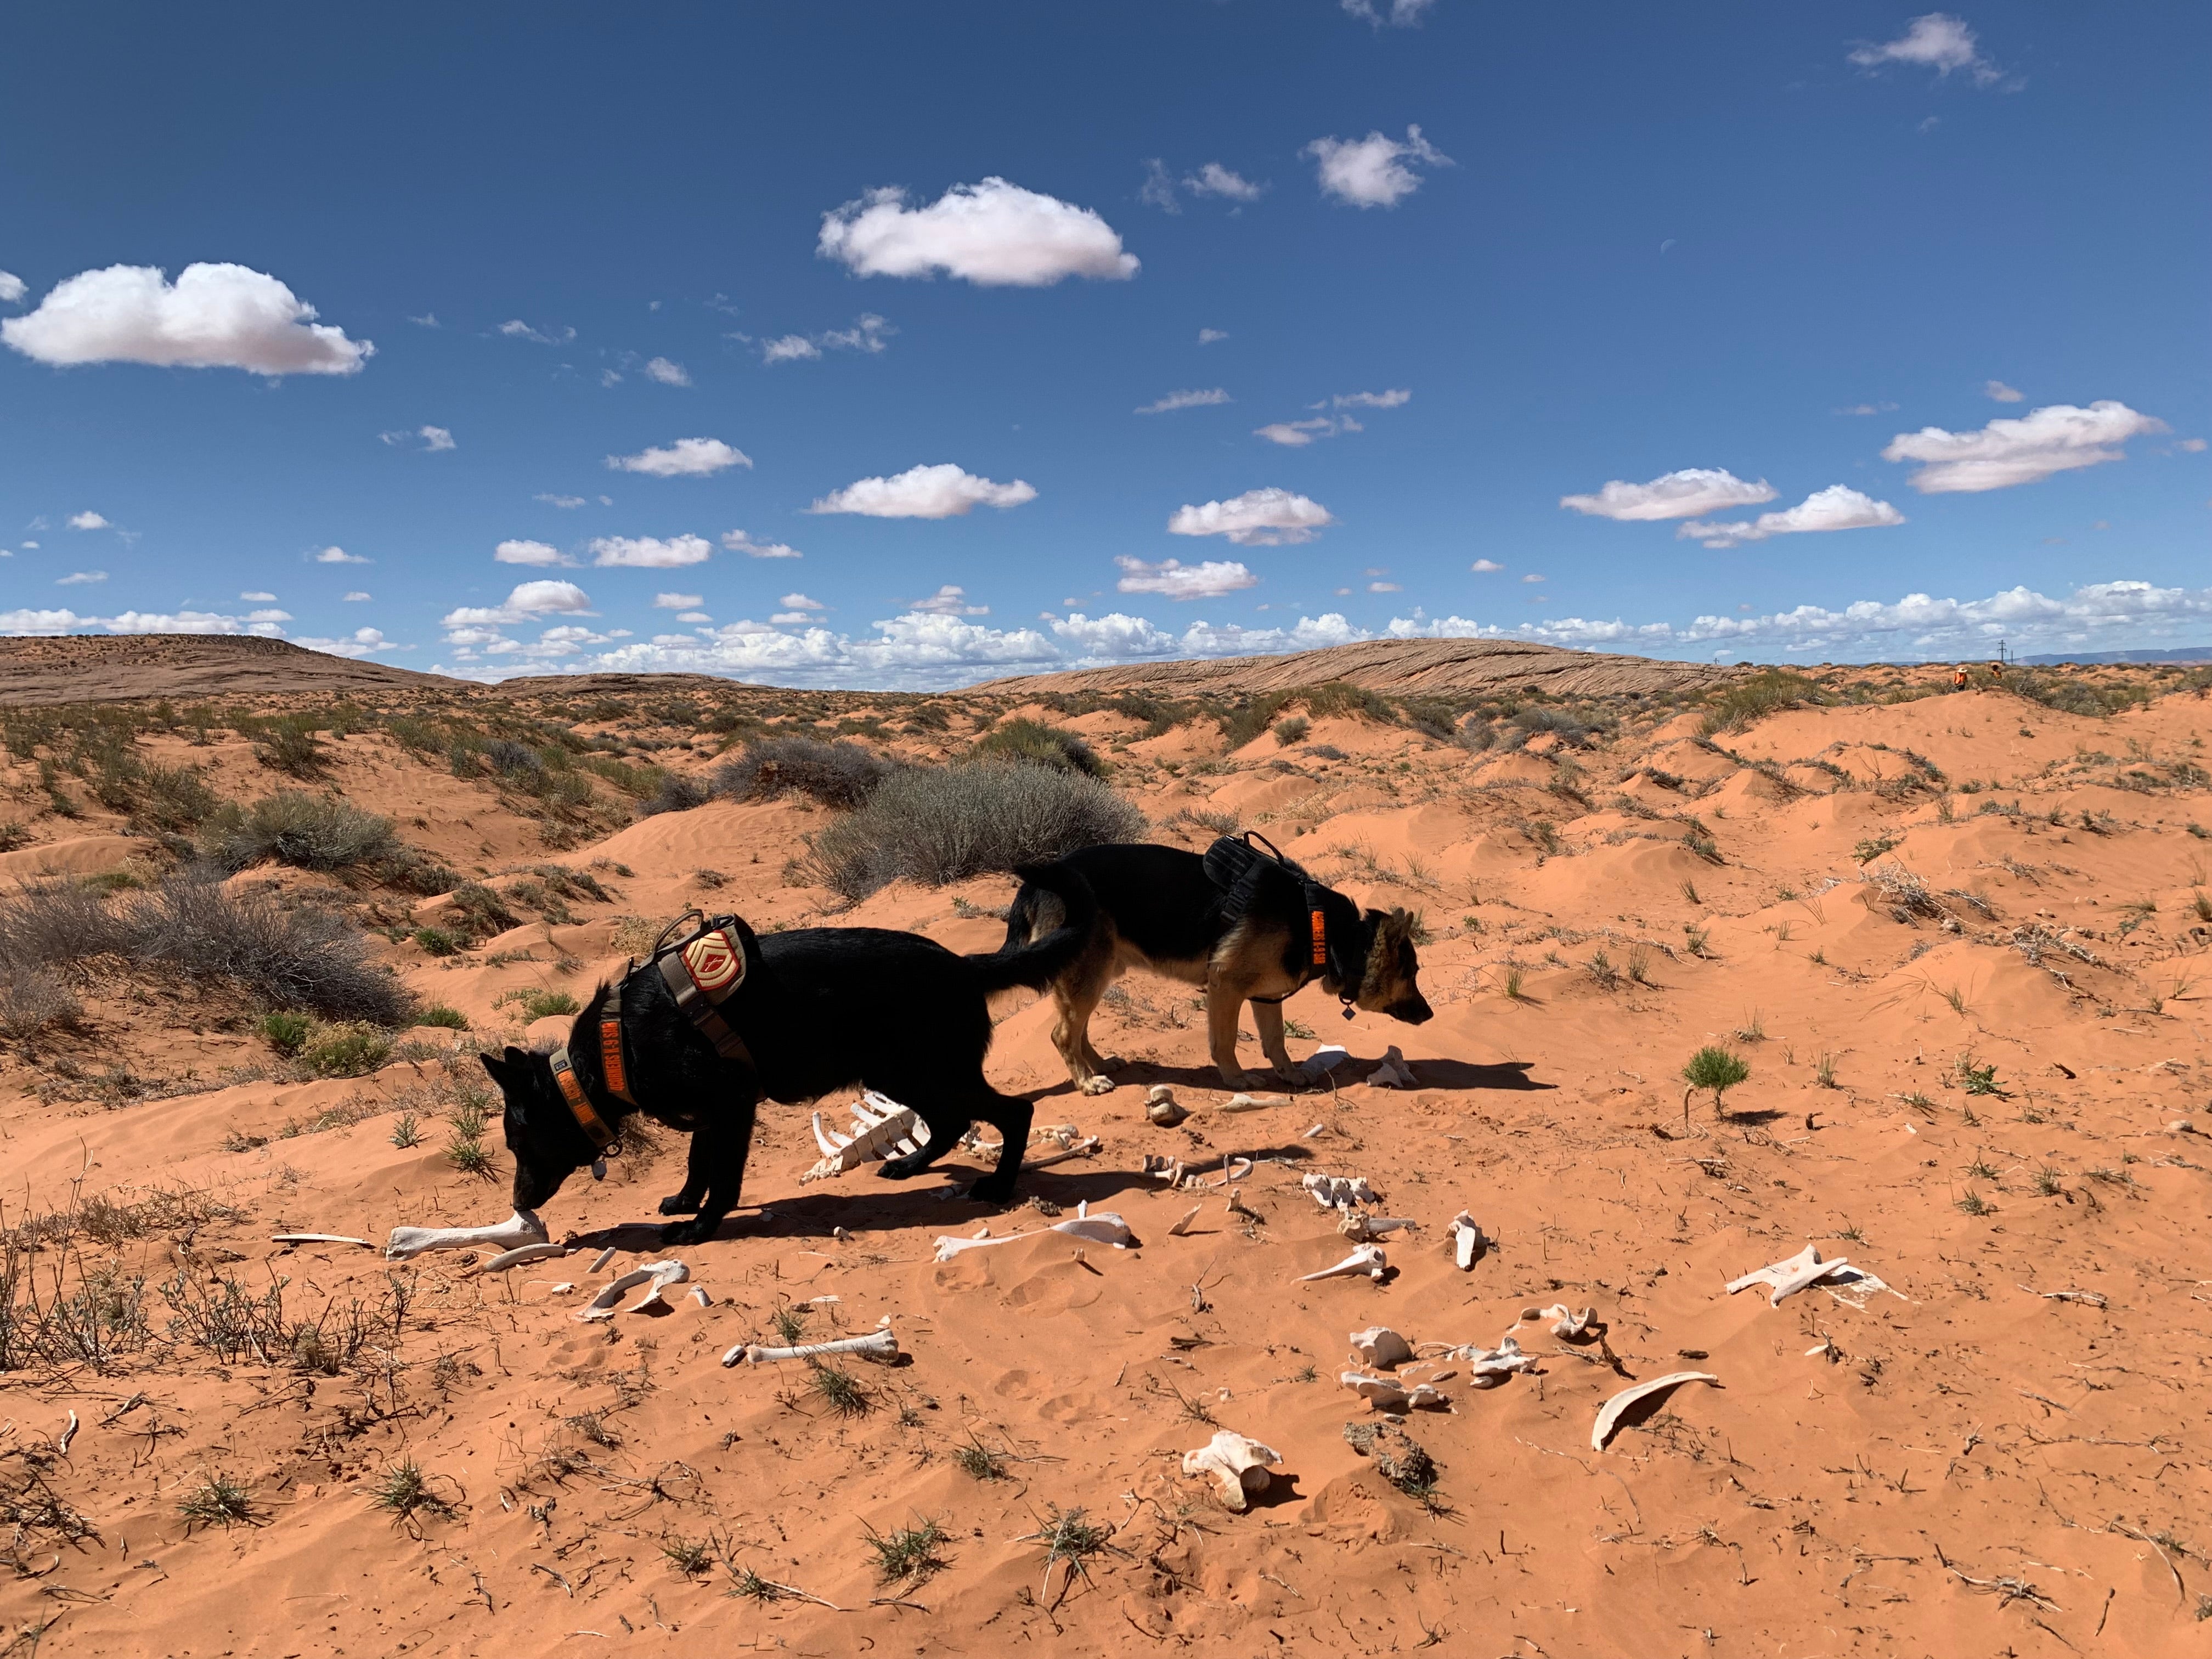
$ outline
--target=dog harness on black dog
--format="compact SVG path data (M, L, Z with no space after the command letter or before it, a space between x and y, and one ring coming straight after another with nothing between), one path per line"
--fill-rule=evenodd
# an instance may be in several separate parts
M742 1038L720 1013L719 1006L741 988L746 975L745 957L734 916L709 920L695 908L672 922L656 942L649 966L659 972L679 1006L724 1058L752 1066L752 1056ZM637 970L634 964L608 988L597 1020L599 1071L608 1093L634 1110L641 1106L629 1087L623 1032L623 988ZM556 1082L573 1117L601 1156L593 1173L603 1168L604 1158L617 1150L619 1138L594 1104L565 1044L549 1059ZM696 931L672 945L671 937L696 916L700 925Z
M1256 831L1247 830L1239 836L1218 837L1205 854L1204 867L1207 878L1224 892L1222 912L1233 920L1252 908L1261 885L1278 878L1297 883L1310 927L1310 954L1297 986L1279 996L1249 1000L1279 1004L1318 977L1334 977L1345 1018L1351 1019L1364 964L1348 958L1358 928L1358 911L1349 900L1316 880Z

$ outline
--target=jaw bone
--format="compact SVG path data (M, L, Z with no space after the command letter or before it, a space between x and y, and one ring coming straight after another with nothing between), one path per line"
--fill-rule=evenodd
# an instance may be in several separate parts
M839 1354L853 1354L887 1362L898 1357L901 1351L890 1327L890 1316L884 1316L876 1330L864 1335L822 1343L789 1346L767 1346L741 1343L730 1349L721 1358L723 1366L772 1363Z
M406 1260L430 1251L483 1246L507 1251L531 1244L548 1243L549 1231L534 1212L517 1211L508 1221L495 1226L433 1229L416 1227L396 1227L392 1230L385 1253L388 1260Z
M1364 1276L1378 1281L1383 1277L1388 1267L1386 1254L1379 1246L1362 1245L1343 1261L1331 1267L1299 1277L1298 1282L1309 1282L1334 1278Z
M1218 1483L1217 1497L1225 1509L1240 1513L1247 1510L1250 1498L1266 1491L1270 1483L1269 1466L1280 1464L1282 1455L1273 1448L1234 1431L1220 1430L1206 1446L1184 1454L1182 1467L1186 1474L1212 1474Z

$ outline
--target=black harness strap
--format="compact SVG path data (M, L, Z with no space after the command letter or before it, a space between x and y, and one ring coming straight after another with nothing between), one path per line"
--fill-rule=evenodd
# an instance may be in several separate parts
M1257 1003L1279 1004L1319 977L1334 976L1346 1019L1352 1018L1364 963L1350 959L1358 930L1358 912L1347 899L1316 880L1256 831L1246 830L1240 836L1218 838L1204 857L1206 876L1224 892L1224 910L1231 916L1242 915L1252 903L1258 884L1277 874L1297 884L1310 927L1310 952L1292 989L1276 997L1248 999Z
M720 919L720 926L708 925L702 915L702 929L678 945L656 948L654 963L678 1006L724 1058L751 1067L754 1064L749 1048L718 1010L719 1006L743 986L747 972L744 947L732 918Z

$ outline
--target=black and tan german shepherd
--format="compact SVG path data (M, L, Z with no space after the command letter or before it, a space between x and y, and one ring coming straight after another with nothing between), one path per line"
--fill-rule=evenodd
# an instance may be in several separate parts
M927 1146L882 1165L881 1176L900 1181L924 1172L980 1119L1004 1137L996 1168L969 1189L971 1199L1002 1204L1012 1197L1032 1119L1032 1103L994 1091L981 1068L993 1036L988 994L1018 986L1042 990L1088 945L1096 908L1079 874L1047 869L1018 872L1054 896L1066 923L993 955L961 956L921 935L875 928L811 928L758 936L740 920L733 924L746 959L742 988L718 1010L750 1052L750 1066L725 1058L678 1006L658 970L640 968L623 981L620 1020L627 1088L644 1115L692 1135L684 1190L660 1201L662 1214L694 1216L662 1230L666 1243L710 1238L738 1198L759 1099L804 1103L848 1085L866 1085L915 1109L930 1127ZM569 1175L602 1156L559 1089L549 1056L511 1047L483 1062L505 1097L505 1141L515 1161L512 1197L517 1210L534 1210L552 1197ZM566 1053L593 1108L615 1128L631 1109L607 1088L598 1027L610 988L603 983L576 1019Z
M1028 876L1010 910L1006 948L1038 945L1079 924L1054 892L1071 875L1079 878L1097 902L1085 945L1050 980L1060 1017L1053 1037L1077 1087L1090 1094L1114 1086L1088 1035L1089 1018L1109 985L1132 966L1206 988L1210 1052L1224 1086L1237 1090L1252 1085L1235 1050L1242 1006L1251 1001L1262 1050L1270 1064L1286 1079L1294 1074L1285 1042L1281 1000L1313 980L1347 1003L1416 1025L1433 1017L1418 987L1413 916L1403 909L1361 911L1341 896L1310 882L1296 866L1273 860L1274 870L1245 865L1252 878L1231 888L1219 884L1220 842L1206 856L1158 844L1107 844L1077 852ZM1328 917L1327 959L1317 963L1311 912L1322 908Z

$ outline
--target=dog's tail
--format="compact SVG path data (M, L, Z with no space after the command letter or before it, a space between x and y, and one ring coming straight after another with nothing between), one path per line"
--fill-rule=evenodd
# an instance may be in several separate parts
M1065 861L1044 866L1025 866L1014 872L1024 883L1010 908L1007 939L996 953L966 956L986 994L1019 986L1042 990L1081 953L1091 939L1097 914L1097 900L1087 879ZM1048 894L1057 899L1063 914L1058 925L1039 938L1030 938L1038 914L1040 896Z

